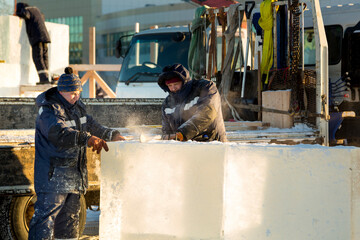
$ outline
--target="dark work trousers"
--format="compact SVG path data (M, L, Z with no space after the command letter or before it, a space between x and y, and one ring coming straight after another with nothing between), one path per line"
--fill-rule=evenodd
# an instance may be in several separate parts
M55 239L78 239L79 216L80 212L80 194L68 193L69 194L49 193L39 193L37 196L37 200L35 204L35 211L30 223L29 240L52 239L55 237Z
M48 47L47 43L39 42L38 43L33 45L32 48L32 57L38 73L40 79L40 83L49 83L48 68L49 67L48 60Z

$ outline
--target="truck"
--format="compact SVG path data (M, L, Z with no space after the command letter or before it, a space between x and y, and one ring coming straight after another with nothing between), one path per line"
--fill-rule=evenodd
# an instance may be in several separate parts
M349 130L357 127L359 92L356 64L356 46L348 47L351 40L353 46L357 35L359 18L355 14L359 9L359 4L352 4L341 6L341 13L346 12L343 16L339 14L339 6L319 8L318 12L323 12L323 16L319 18L313 16L314 10L311 1L291 1L291 5L298 4L298 39L296 43L290 41L290 34L286 33L284 19L279 13L289 12L284 16L290 19L289 2L279 1L272 5L280 10L274 16L274 64L270 74L270 84L266 90L277 90L292 89L291 99L297 94L297 108L282 110L261 106L261 96L265 89L259 89L258 78L258 72L261 56L257 56L257 50L261 51L262 33L247 31L258 23L253 20L255 15L259 13L260 5L250 1L240 3L238 7L239 14L245 14L244 19L248 19L251 24L245 28L240 27L235 34L236 43L232 46L225 42L225 27L230 27L220 23L220 9L209 8L203 13L202 19L211 19L212 10L219 19L205 27L205 41L207 52L202 53L206 56L206 71L199 74L203 77L215 81L223 95L230 94L224 102L225 120L233 119L238 120L252 121L259 120L258 116L262 111L285 115L293 114L292 118L298 123L305 122L313 128L316 135L321 130L319 137L327 144L335 145L339 143L349 144L356 144L358 137L356 132ZM168 27L147 30L134 35L128 48L123 56L123 65L120 71L116 92L117 98L165 98L166 94L157 86L157 79L163 67L175 63L181 63L188 68L187 54L192 37L188 27ZM225 66L230 64L225 62L225 53L219 50L228 48L228 53L236 50L237 46L241 45L240 49L246 47L246 42L249 37L248 51L238 51L238 59L233 57L232 61L237 62L234 73L229 73ZM289 81L285 84L280 83L280 76L291 77L295 71L301 75L298 80L302 78L309 82L292 86ZM320 51L320 45L315 46L315 35L322 44L330 52L326 61L324 56L319 56L316 63L316 48ZM296 64L290 63L290 57L295 46L298 50L300 58ZM314 33L314 24L326 31ZM315 118L326 112L327 118L331 115L330 121L324 118ZM315 86L320 78L323 82L321 88ZM169 52L165 52L165 45L171 45ZM226 15L230 8L225 8L221 11ZM210 55L211 49L216 49L216 53ZM231 86L231 89L223 91L225 86ZM302 98L301 94L305 94L306 102ZM248 69L244 72L244 63ZM250 12L250 5L255 8ZM234 111L239 117L233 116ZM211 40L214 34L216 40ZM327 105L326 109L320 105ZM321 62L322 66L315 64ZM215 72L215 67L220 70Z
M207 72L202 76L216 81L224 100L225 115L236 120L254 121L264 119L268 115L278 114L282 120L286 119L292 124L305 124L313 129L317 139L324 145L336 145L340 144L358 146L360 137L358 129L359 123L359 79L358 60L359 48L355 45L359 36L360 18L356 15L360 8L359 4L352 4L320 7L320 1L305 1L294 0L273 2L271 7L273 25L272 32L272 49L273 61L268 77L261 73L261 57L264 53L263 47L269 39L265 38L264 32L259 25L260 5L252 1L241 2L233 12L237 13L234 17L243 15L247 23L247 38L245 48L241 37L235 40L235 45L228 40L225 45L227 49L226 54L222 52L224 41L209 41L208 49L216 49L212 55L223 57L217 63L217 67L221 71L215 71L216 59L209 54L206 62ZM218 22L214 21L209 25L215 25L207 36L214 39L218 38L216 29ZM222 13L219 9L208 9L203 16L211 19L211 15ZM235 22L242 22L239 16ZM230 8L224 11L230 13Z
M176 63L180 63L187 67L188 56L188 52L191 36L189 27L181 26L175 27L168 27L156 28L142 31L133 35L130 44L125 48L120 39L120 49L126 49L125 53L119 50L120 54L123 58L123 60L116 89L116 98L165 98L167 94L157 85L157 80L164 67Z
M293 111L289 108L279 109L262 105L259 93L266 92L259 88L262 80L254 66L256 52L249 58L251 63L247 66L244 62L245 56L239 62L240 67L233 72L231 78L222 78L225 74L222 67L217 73L208 70L203 74L216 82L224 98L224 108L228 109L226 121L228 140L240 142L261 142L294 144L299 143L317 143L329 145L332 135L335 144L356 145L357 132L343 129L357 127L353 125L358 119L359 114L358 73L356 66L358 49L355 45L359 32L358 18L352 17L346 20L351 25L342 24L341 45L342 59L333 66L327 55L328 49L333 50L328 32L336 22L329 22L331 28L328 28L326 14L322 17L318 0L307 1L313 10L301 12L304 7L295 6L304 16L308 14L302 31L305 40L315 45L315 55L311 57L303 56L304 64L299 60L297 65L301 70L302 82L307 82L306 86L297 86L298 91L309 100L307 106L301 98L299 110ZM145 92L161 89L157 86L157 77L164 66L175 62L162 61L160 57L179 56L173 52L162 56L163 50L161 42L174 43L182 48L176 48L184 51L182 57L175 61L187 65L187 57L191 36L188 28L184 27L174 31L169 28L149 30L135 35L124 57L124 62L121 71L117 91L119 95L114 99L84 99L89 113L102 124L109 127L128 128L120 130L134 136L143 131L143 125L150 126L146 129L158 130L161 123L161 105L164 95L160 92L150 96L140 90L147 89ZM0 148L0 158L2 162L0 169L0 218L0 238L5 239L26 239L28 226L36 196L33 190L33 179L34 143L32 139L36 110L33 98L1 98L0 103L0 121L3 129L0 133L4 140ZM91 186L82 201L81 228L84 229L86 209L99 204L99 155L89 152L89 178ZM296 124L308 124L312 127L301 128L297 131L282 129L271 131L263 130L270 126L259 121L258 114L267 112L292 117ZM288 76L288 65L283 69L278 68L270 73L268 89L276 91L287 89L288 85L284 84L282 76ZM236 112L240 114L243 121L228 122ZM241 13L246 12L246 3L242 1L237 10ZM333 113L340 115L340 119L332 128ZM287 6L288 1L279 1L272 6ZM247 125L246 131L239 132L239 124ZM314 50L307 46L304 42L304 54ZM251 20L259 6L255 6L253 11L248 15ZM347 125L345 116L351 116L352 123ZM225 84L229 84L228 95L224 95ZM206 35L208 45L211 36ZM259 80L260 85L251 85ZM253 48L256 43L249 41ZM153 90L146 87L149 83ZM293 51L286 46L286 51ZM309 24L310 15L313 21ZM341 143L341 139L349 140ZM125 95L134 90L131 95ZM242 88L245 93L241 96ZM253 39L262 39L258 36ZM208 10L205 14L211 14ZM248 55L242 51L242 55Z

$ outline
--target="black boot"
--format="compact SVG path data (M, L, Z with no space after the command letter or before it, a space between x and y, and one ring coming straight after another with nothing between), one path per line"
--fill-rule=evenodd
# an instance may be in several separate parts
M49 80L47 72L41 72L43 73L39 73L39 76L40 82L37 83L37 85L50 84L51 84Z

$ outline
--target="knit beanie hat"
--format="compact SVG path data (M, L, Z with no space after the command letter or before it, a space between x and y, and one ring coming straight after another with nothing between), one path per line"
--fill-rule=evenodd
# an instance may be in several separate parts
M81 81L77 75L73 74L73 72L72 68L68 67L66 67L65 70L65 74L62 74L59 79L58 82L58 87L57 85L58 91L66 92L81 91L82 91L82 86Z
M165 84L169 84L177 82L182 82L182 80L180 78L176 77L174 78L170 78L172 79L165 80Z

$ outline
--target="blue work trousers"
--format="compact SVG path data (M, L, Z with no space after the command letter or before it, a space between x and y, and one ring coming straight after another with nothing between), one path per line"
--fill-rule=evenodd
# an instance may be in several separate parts
M37 196L37 200L35 204L35 211L30 223L29 240L55 239L78 239L79 216L80 212L80 194L68 193L63 194L55 193L39 193Z

